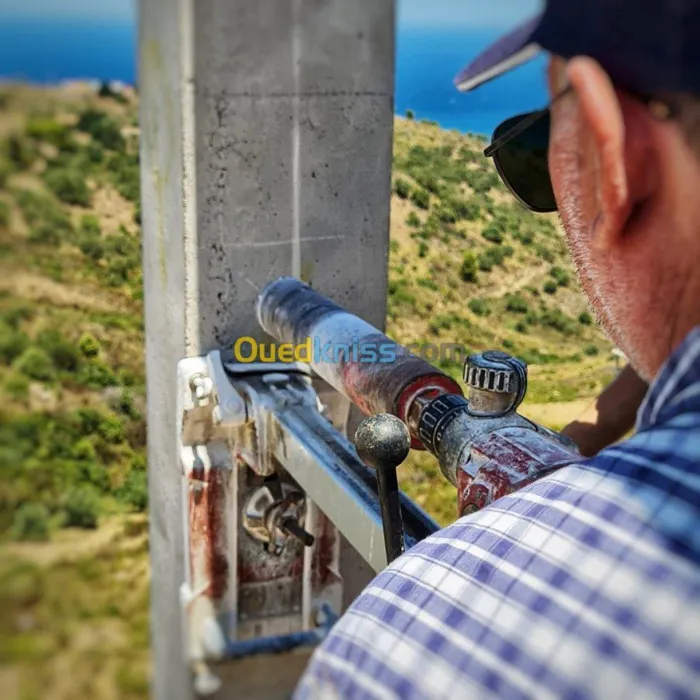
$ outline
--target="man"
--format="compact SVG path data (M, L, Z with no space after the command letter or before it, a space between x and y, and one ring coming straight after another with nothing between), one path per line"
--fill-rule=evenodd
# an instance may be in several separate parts
M415 546L378 576L352 606L314 656L296 697L389 698L700 698L700 250L700 0L550 0L543 14L492 47L459 75L460 86L470 90L534 54L534 44L550 52L549 81L552 109L504 124L490 150L507 185L523 203L540 212L558 208L583 287L603 327L650 388L639 411L635 436L580 463L564 468L460 521ZM540 131L548 138L541 150L535 148ZM517 168L518 148L528 156Z

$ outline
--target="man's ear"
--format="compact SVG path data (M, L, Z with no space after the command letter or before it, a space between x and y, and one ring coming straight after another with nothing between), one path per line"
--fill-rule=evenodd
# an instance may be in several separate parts
M590 132L598 163L598 171L596 175L598 190L596 194L600 213L593 232L593 244L600 249L608 249L621 234L630 215L634 204L631 194L626 161L625 132L625 122L619 98L608 75L596 61L588 57L575 57L568 62L566 71L568 80L577 95L582 116Z

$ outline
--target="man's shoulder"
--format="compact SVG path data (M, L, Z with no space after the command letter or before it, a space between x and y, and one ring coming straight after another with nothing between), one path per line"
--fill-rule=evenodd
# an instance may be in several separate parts
M606 458L565 467L472 515L463 518L416 545L375 578L350 609L316 657L304 688L327 678L349 698L360 688L376 698L389 688L399 697L522 697L538 695L609 696L612 688L633 687L642 675L654 686L648 697L666 697L698 684L697 651L700 646L700 571L686 551L675 550L655 511L658 505L631 492L628 482ZM619 459L634 452L632 445L621 445Z
M561 468L521 490L498 500L479 512L461 519L417 546L415 554L422 557L439 556L448 542L459 548L472 551L474 543L488 543L492 551L509 551L519 549L574 560L591 553L598 558L617 555L624 547L643 550L655 559L681 560L694 566L700 562L700 416L685 415L667 424L651 428L582 462Z

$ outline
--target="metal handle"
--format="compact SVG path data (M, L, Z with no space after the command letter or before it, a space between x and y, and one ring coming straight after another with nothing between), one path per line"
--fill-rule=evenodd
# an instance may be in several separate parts
M407 457L410 447L410 435L407 427L401 420L391 414L377 414L364 420L357 429L355 437L356 447L358 454L365 464L376 471L380 506L387 559L389 563L401 555L404 551L403 529L399 490L396 469Z

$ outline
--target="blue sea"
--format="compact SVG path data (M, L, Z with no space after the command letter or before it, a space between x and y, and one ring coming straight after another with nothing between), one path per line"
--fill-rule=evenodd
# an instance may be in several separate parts
M543 106L546 101L543 61L539 60L520 68L508 75L467 95L458 93L452 83L454 76L477 52L495 38L491 32L426 28L399 28L397 38L396 89L395 105L397 115L412 109L417 118L435 121L445 128L490 135L498 122L514 114ZM136 79L137 32L134 25L121 23L31 20L3 18L0 22L0 77L42 83L53 83L66 79L82 79L119 80L133 84Z

